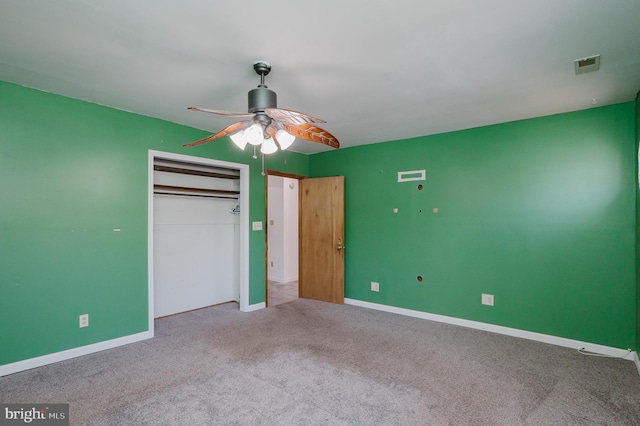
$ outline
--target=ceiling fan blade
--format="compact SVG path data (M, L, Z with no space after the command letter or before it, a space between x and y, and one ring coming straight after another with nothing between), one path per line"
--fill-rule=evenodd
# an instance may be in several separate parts
M265 113L270 117L281 122L295 125L299 124L310 123L326 123L326 121L322 119L297 111L279 108L265 108Z
M216 110L194 107L188 107L189 110L191 110L209 113L219 115L225 116L240 117L249 117L255 115L252 113L232 112L230 111Z
M220 138L237 132L247 127L251 122L250 120L244 121L236 122L230 125L218 132L205 138L183 145L183 147L190 147L200 145Z
M340 145L339 141L332 135L328 132L314 125L308 123L295 125L287 123L283 123L284 129L287 132L296 137L310 141L324 144L336 149L339 149Z

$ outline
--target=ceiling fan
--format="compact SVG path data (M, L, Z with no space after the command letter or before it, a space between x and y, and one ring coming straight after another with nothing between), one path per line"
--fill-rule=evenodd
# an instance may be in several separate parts
M254 62L253 68L260 77L260 86L248 92L248 113L234 112L193 107L187 109L219 115L233 117L247 117L247 120L235 122L218 132L200 140L183 145L185 147L189 147L203 144L227 136L242 150L248 144L256 146L261 145L261 153L270 155L279 149L284 150L291 146L296 137L310 141L324 144L337 149L339 148L339 141L328 132L315 125L315 123L326 123L322 119L300 112L281 108L277 108L277 95L264 84L264 78L271 70L271 65L263 61Z

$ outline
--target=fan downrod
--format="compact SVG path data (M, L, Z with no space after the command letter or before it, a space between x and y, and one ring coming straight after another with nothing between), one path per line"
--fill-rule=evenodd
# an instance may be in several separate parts
M260 112L264 113L265 109L270 108L277 108L277 96L275 92L267 88L267 87L264 83L264 77L271 71L271 64L264 61L256 61L253 66L257 74L260 75L260 85L255 89L248 92L248 109L249 113L255 113Z

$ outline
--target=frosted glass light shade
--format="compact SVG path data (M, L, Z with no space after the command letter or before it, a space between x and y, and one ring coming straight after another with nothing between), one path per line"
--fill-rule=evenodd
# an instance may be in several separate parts
M282 150L286 150L287 148L291 146L295 139L295 136L292 135L284 130L281 129L276 132L276 138L278 141Z
M249 144L255 145L259 145L264 141L263 129L260 124L254 123L244 131L244 135L245 139Z
M243 151L247 144L247 140L244 136L244 131L240 131L230 135L230 138L236 146L238 146Z
M273 138L270 137L266 139L265 138L262 144L261 151L264 154L271 154L276 152L278 148L277 147Z

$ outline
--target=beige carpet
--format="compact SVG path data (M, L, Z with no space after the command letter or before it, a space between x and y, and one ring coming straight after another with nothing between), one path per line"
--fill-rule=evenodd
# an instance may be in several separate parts
M277 305L295 300L298 298L298 281L294 281L286 283L280 283L273 281L268 281L268 306L272 307Z
M0 378L0 402L27 402L70 403L71 425L510 425L638 425L640 417L640 377L631 361L583 356L573 350L500 335L350 306L300 299L251 313L240 313L236 304L228 304L156 320L156 338L146 341Z

